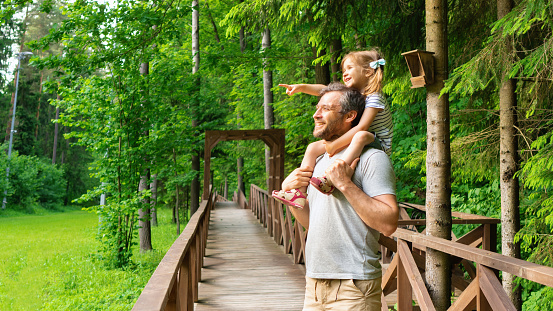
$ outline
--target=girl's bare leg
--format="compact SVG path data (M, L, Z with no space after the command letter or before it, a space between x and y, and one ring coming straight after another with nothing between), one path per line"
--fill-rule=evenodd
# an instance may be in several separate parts
M322 140L309 144L307 148L303 159L301 165L301 167L309 167L314 168L316 161L318 157L326 152L324 142ZM307 191L307 187L302 187L297 190L300 190L304 195Z
M342 156L341 159L345 161L348 165L352 164L354 160L360 156L365 146L371 143L375 140L375 136L371 133L366 131L361 131L356 133L353 137L351 142ZM326 176L311 178L311 184L317 189L323 193L328 194L332 193L335 188L330 180L326 178Z
M286 191L282 190L278 191L273 191L272 196L279 201L287 205L295 207L300 209L304 207L307 201L306 200L307 187L302 187L298 189L293 189ZM302 167L308 167L313 168L315 165L317 157L325 153L325 146L322 141L318 141L309 145L306 150L306 152L302 161Z
M360 156L365 146L371 143L375 140L375 136L371 133L366 131L360 131L355 134L350 144L347 148L342 157L342 160L346 162L350 166L354 160Z

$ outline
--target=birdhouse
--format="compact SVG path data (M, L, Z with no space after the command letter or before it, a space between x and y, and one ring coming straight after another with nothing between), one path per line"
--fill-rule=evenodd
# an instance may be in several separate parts
M417 88L432 84L434 81L434 58L433 56L434 52L431 52L419 50L415 50L407 52L400 54L404 56L407 62L411 76L412 88Z

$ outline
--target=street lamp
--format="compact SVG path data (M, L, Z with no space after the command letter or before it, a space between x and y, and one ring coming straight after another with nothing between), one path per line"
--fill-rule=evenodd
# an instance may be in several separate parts
M9 182L9 171L10 167L9 167L12 149L13 140L13 136L15 123L16 109L19 78L20 73L19 73L21 62L21 60L27 56L33 55L33 52L23 52L16 54L18 59L18 64L17 71L15 95L14 100L12 116L10 135L9 145L8 152L8 159L6 171L6 178ZM5 209L6 204L7 200L7 184L4 193L4 197L2 203L2 209Z

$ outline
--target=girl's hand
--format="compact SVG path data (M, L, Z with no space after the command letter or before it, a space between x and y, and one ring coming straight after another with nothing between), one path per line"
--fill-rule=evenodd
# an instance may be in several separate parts
M296 93L301 92L300 89L300 85L298 84L293 85L283 84L279 84L279 86L287 88L286 89L286 94L291 96L292 95Z

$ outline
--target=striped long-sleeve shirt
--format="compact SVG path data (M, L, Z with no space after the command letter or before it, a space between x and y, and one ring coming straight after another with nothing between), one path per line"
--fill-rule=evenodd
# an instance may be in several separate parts
M377 138L379 139L384 151L390 156L392 149L393 127L391 111L387 102L383 95L380 93L374 93L367 96L365 100L365 108L372 108L383 109L378 112L368 130L370 132L374 133Z

